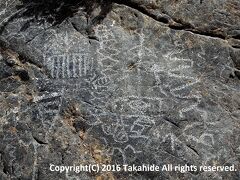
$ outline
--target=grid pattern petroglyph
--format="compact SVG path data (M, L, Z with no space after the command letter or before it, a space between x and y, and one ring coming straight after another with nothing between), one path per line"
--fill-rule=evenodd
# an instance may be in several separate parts
M92 61L88 59L86 54L82 53L73 53L75 54L55 55L54 55L48 58L47 61L48 66L51 72L51 77L55 79L59 79L76 78L83 77L88 75L92 75L93 71L93 61Z

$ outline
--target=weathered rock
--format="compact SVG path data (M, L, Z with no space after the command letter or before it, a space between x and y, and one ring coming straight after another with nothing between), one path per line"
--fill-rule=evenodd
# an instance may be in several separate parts
M240 23L240 2L236 0L228 0L210 1L200 0L196 1L190 0L150 0L152 1L144 0L129 0L131 1L118 0L119 3L135 8L144 13L159 21L169 24L170 27L176 29L182 29L209 36L217 37L228 40L232 46L236 46L239 47L239 39L240 33L239 29Z
M230 43L230 37L238 43L239 37L239 3L233 0L204 2L182 1L118 1L105 4L94 0L92 9L85 4L80 4L72 12L71 8L50 12L46 16L47 9L32 8L26 1L14 1L14 3L4 0L0 6L0 20L1 24L0 89L0 179L114 179L239 179L240 131L240 117L239 50L237 46ZM69 173L50 172L49 164L63 165L98 164L154 164L160 166L164 164L183 165L235 165L236 172L151 172ZM22 13L25 6L27 12L34 9L34 13ZM54 23L47 18L52 15ZM70 6L75 1L69 1ZM60 19L62 13L67 13Z

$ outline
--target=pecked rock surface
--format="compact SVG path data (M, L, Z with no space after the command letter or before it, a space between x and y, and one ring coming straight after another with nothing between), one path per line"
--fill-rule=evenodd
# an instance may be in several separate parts
M0 171L0 179L40 179L175 179L239 179L240 155L240 45L240 5L237 0L201 1L180 0L158 1L135 0L125 1L117 0L112 2L88 1L81 3L77 1L53 1L1 0L0 5ZM49 164L63 165L96 164L153 164L161 166L165 164L182 165L206 165L210 166L235 165L236 171L232 172L129 172L92 173L84 172L77 174L73 172L69 173L49 172Z

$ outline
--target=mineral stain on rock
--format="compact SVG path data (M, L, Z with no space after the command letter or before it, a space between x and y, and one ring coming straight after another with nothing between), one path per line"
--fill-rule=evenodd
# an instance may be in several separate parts
M148 179L239 179L240 156L240 57L240 30L240 3L236 0L206 1L186 1L100 0L48 0L1 0L0 5L0 179ZM236 171L215 172L191 171L183 173L171 171L149 172L80 172L54 172L49 169L50 164L67 166L97 164L121 165L125 164L132 165L152 164L161 166L165 164L180 165L211 166L234 165Z

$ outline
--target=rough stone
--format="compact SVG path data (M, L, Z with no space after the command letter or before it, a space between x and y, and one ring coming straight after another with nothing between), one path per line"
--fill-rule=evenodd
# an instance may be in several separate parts
M15 1L4 0L0 2L0 146L0 179L153 179L239 179L240 155L240 66L239 52L240 6L238 0L200 1L181 0L157 1L134 0L124 1L85 1L81 3L75 0L67 1L37 1L19 0ZM96 164L153 164L161 166L164 164L208 166L235 165L236 172L152 172L70 173L49 172L49 164L63 165Z

